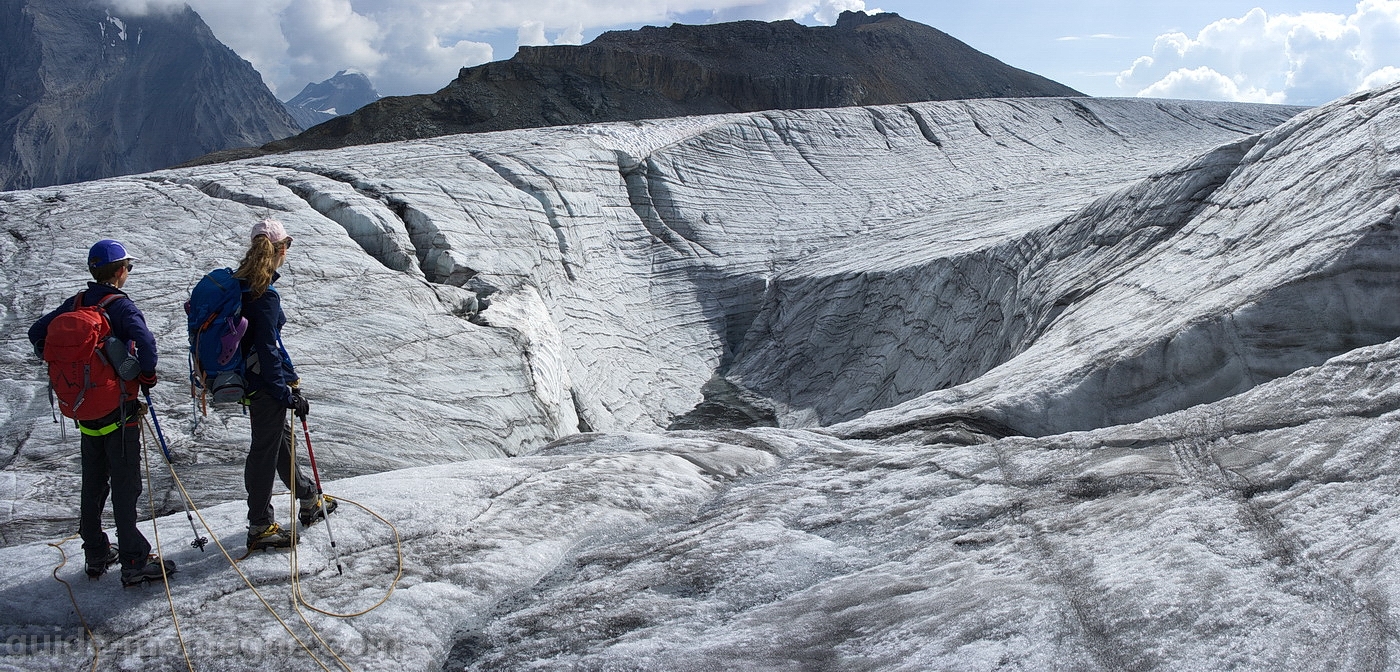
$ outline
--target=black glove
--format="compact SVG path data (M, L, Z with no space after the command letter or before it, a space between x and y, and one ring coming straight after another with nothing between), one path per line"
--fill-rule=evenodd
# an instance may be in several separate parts
M305 420L309 411L309 403L298 388L292 391L292 404L289 408L294 409L294 415L300 419Z
M143 392L148 393L158 382L158 377L155 371L146 371L141 373L137 380Z

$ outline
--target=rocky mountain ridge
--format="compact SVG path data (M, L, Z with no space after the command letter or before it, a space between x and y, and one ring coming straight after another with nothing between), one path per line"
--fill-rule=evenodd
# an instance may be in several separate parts
M94 0L0 0L0 190L30 188L147 171L170 166L221 149L257 145L296 133L299 128L267 88L253 67L220 42L190 7L132 17L108 8Z
M264 146L265 151L323 148L464 133L621 120L634 120L774 109L803 109L994 97L1077 96L1081 93L1037 75L1010 67L935 29L889 13L873 15L844 11L833 27L806 27L791 21L744 21L707 25L683 25L606 33L583 46L522 47L511 59L463 69L456 80L434 94L387 98L311 131Z

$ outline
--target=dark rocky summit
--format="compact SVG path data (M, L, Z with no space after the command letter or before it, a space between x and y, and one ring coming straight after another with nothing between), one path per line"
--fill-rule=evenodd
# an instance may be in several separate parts
M351 113L381 98L366 75L354 71L342 70L330 78L318 83L310 83L296 96L284 103L285 108L304 130L335 117Z
M891 13L872 15L845 11L832 27L806 27L791 21L766 22L750 21L608 32L584 46L522 47L512 59L462 69L457 79L435 94L384 98L351 115L338 117L298 136L266 145L268 151L335 147L451 134L582 123L780 109L797 109L997 97L1082 96L1077 91L1037 75L1008 66L938 30Z
M31 188L159 169L221 149L257 145L297 133L298 127L250 64L219 42L201 18L189 8L140 16L119 15L94 0L0 0L0 190Z

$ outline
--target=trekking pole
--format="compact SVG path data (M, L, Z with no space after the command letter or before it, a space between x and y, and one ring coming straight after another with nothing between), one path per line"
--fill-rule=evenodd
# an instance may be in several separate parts
M171 472L173 478L175 478L172 456L162 433L149 390L144 390L145 397L160 445L168 467ZM208 541L206 537L200 536L187 502L182 495L181 501L195 537L191 543L191 547L197 548L203 552Z
M61 422L55 405L55 397L52 382L48 387L48 395L51 408L51 413L54 424L60 424L60 430L61 440L66 442L66 419Z
M197 432L200 419L198 400L195 395L195 391L194 356L192 351L187 356L190 369L190 392L192 408L192 416L191 433Z
M309 460L315 483L318 502L320 506L322 517L325 521L330 542L339 575L344 575L328 514L325 507L325 500L313 451L306 418L302 417L303 432L306 442Z

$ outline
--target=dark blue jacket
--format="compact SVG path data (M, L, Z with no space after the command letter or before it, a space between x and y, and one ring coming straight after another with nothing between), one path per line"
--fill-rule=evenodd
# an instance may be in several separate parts
M249 323L240 344L245 363L245 381L249 392L269 395L289 408L293 407L290 383L299 380L292 362L281 342L281 330L286 321L277 290L271 284L261 297L253 298L244 281L240 281L244 288L242 313ZM280 279L280 274L274 273L272 283Z
M154 373L158 357L155 341L147 326L143 314L125 293L115 287L90 281L83 297L83 306L95 305L108 295L114 294L122 296L107 306L106 311L112 334L129 346L134 342L142 373ZM69 297L56 309L45 315L30 327L28 335L37 352L41 352L50 322L58 315L73 310L73 297Z

